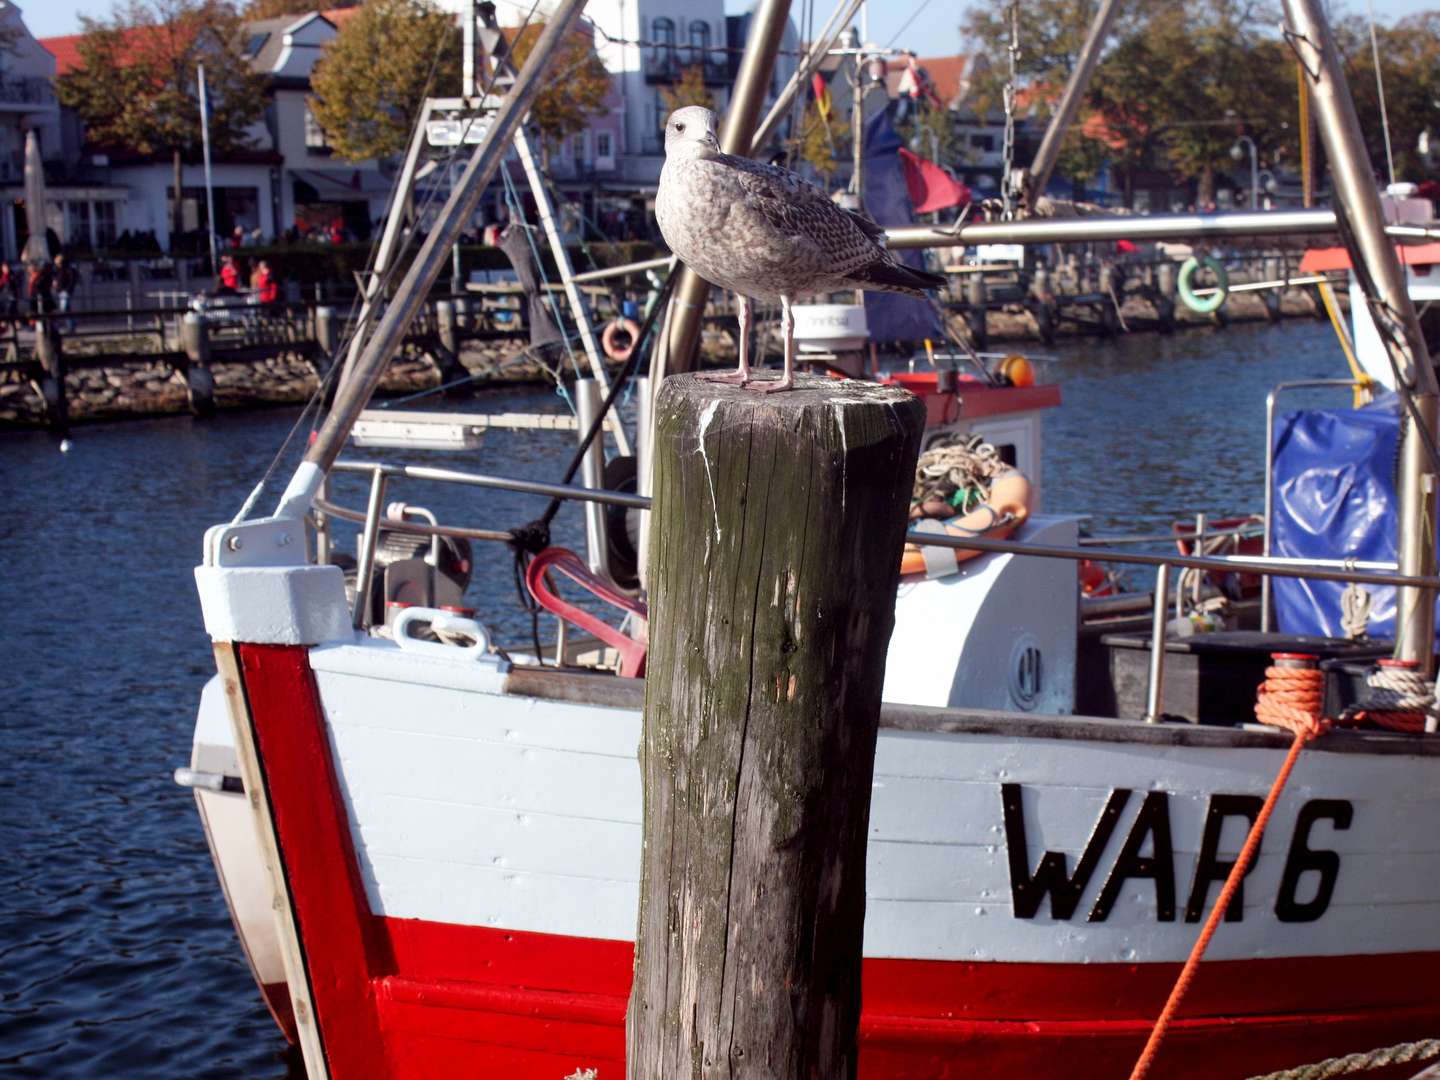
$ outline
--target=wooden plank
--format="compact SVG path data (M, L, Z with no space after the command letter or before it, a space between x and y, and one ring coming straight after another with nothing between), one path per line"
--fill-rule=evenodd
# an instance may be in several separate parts
M213 646L217 669L223 681L245 793L252 810L257 840L271 885L276 926L285 973L307 1077L311 1080L328 1080L329 1073L320 1032L316 1023L308 975L300 942L300 937L274 825L267 788L257 752L253 723L241 673L238 646L232 643L215 642Z

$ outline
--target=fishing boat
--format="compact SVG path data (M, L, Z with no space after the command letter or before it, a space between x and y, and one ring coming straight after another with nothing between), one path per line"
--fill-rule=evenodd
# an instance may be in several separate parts
M1324 669L1293 659L1331 717L1365 698L1377 653L1433 676L1435 553L1416 541L1435 520L1421 438L1406 442L1398 569L1332 560L1104 554L1105 559L1400 587L1394 645L1269 633L1212 634L1207 645L1165 641L1169 594L1161 574L1150 640L1082 652L1074 560L1100 556L1078 545L1075 519L1031 513L1005 541L911 531L913 544L979 553L961 564L901 582L887 667L870 814L859 1073L873 1078L1017 1075L1117 1076L1135 1061L1228 877L1283 763L1294 767L1156 1060L1158 1076L1241 1077L1432 1037L1440 1027L1433 972L1440 957L1439 739L1427 732L1425 706L1407 706L1407 731L1368 726L1331 730L1305 747L1287 731L1254 723L1253 702L1280 652L1321 657ZM602 488L592 454L584 486L340 458L380 375L518 124L545 62L582 0L561 0L389 307L354 354L331 410L271 515L213 526L195 575L219 673L203 693L189 771L221 880L254 972L283 1030L301 1046L309 1076L619 1077L626 1071L624 1022L639 901L644 601L607 571L603 511L645 513L645 495ZM499 642L463 605L467 570L442 552L445 538L494 539L494 528L386 515L385 498L401 484L489 485L593 506L587 552L541 551L532 563L593 594L584 607L557 597L540 572L527 575L532 600L568 628L554 643ZM1436 429L1434 382L1368 178L1330 35L1314 0L1286 0L1287 17L1319 89L1319 112L1356 242L1350 247L1401 328L1387 335L1419 426ZM940 371L902 382L925 400L932 436L1009 424L1017 456L1037 462L1041 417L1057 400L1053 388L998 386ZM317 517L340 512L325 485L351 472L370 480L350 594ZM1153 236L1334 229L1332 211L1145 220ZM976 222L987 242L1050 242L1114 223ZM465 444L482 420L429 420L428 445ZM769 80L758 43L743 63L736 98ZM956 233L897 229L897 243L955 245ZM410 588L421 598L386 623L384 602ZM757 14L757 43L786 5L768 1ZM583 408L576 426L598 434L607 412ZM593 613L601 601L628 616L617 626Z

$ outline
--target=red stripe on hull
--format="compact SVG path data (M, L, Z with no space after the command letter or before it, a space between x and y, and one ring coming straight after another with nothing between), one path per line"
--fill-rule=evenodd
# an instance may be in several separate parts
M241 646L246 685L332 1076L339 1080L377 1077L505 1076L508 1080L556 1080L580 1068L599 1068L602 1079L620 1076L624 1067L623 1018L634 954L630 943L376 917L369 912L316 691L303 648ZM969 963L876 959L865 961L860 1073L866 1080L1019 1075L1111 1078L1130 1069L1181 965ZM1440 1001L1425 992L1440 955L1432 953L1213 962L1205 965L1159 1059L1157 1075L1225 1080L1431 1035L1440 1027Z

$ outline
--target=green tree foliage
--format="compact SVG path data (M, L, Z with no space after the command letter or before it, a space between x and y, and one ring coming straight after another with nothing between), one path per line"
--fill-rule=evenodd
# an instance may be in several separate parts
M832 106L827 116L823 116L812 99L803 113L798 133L798 155L805 163L809 163L827 184L843 161L849 161L852 153L851 127Z
M961 150L950 111L927 101L921 101L902 124L897 125L896 131L910 150L920 156L944 165L954 165L961 156Z
M460 89L461 37L451 17L419 0L369 0L324 49L312 73L310 107L334 153L347 160L354 161L402 153L421 107L433 69L432 95L457 95Z
M1396 176L1401 181L1440 177L1440 9L1406 16L1389 27L1376 27ZM1385 175L1384 135L1368 24L1359 18L1343 20L1336 28L1337 43L1346 60L1347 75L1369 150L1378 175ZM1428 131L1432 148L1428 160L1417 151L1421 136Z
M260 20L289 15L301 15L318 10L315 0L249 0L244 9L244 17L248 20ZM355 1L323 4L325 10L333 8L345 8L355 6Z
M666 115L682 107L697 105L713 110L715 106L713 94L704 82L702 65L696 64L685 68L676 82L660 91Z
M1276 31L1280 13L1272 3L1243 0L1193 0L1184 6L1141 0L1127 5L1108 42L1077 121L1063 146L1059 171L1081 181L1093 178L1105 164L1122 177L1128 199L1129 176L1138 167L1163 167L1196 183L1198 203L1212 202L1219 174L1248 174L1248 163L1237 166L1230 153L1241 133L1254 139L1263 165L1295 170L1300 163L1295 59ZM1417 178L1435 174L1436 161L1425 162L1415 148L1423 131L1440 138L1440 14L1426 11L1377 30L1398 176ZM1033 117L1043 121L1074 65L1098 0L1028 0L1020 6L1020 83L1038 105ZM1376 174L1384 170L1384 142L1367 21L1350 17L1334 27ZM1009 6L972 9L963 28L992 61L991 71L982 77L978 98L997 109L1008 73Z
M540 134L547 149L588 127L592 119L605 111L604 104L611 87L611 76L594 50L593 34L578 28L571 33L549 64L555 76L545 78L546 87L537 96L531 110L530 123ZM513 62L518 70L530 54L544 29L544 23L533 23L523 28L515 37L511 46Z
M197 64L204 62L207 82L210 136L213 148L221 155L250 144L251 129L263 113L265 82L242 55L243 25L235 8L225 0L126 0L104 21L81 16L83 34L78 44L79 66L56 83L60 102L81 116L88 141L149 155L171 154L174 190L172 240L181 230L182 156L197 153L202 140L197 81Z

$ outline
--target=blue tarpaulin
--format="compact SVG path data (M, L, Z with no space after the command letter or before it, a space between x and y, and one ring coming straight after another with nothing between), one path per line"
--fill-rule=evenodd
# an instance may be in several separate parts
M1398 501L1395 484L1399 437L1398 401L1393 393L1361 409L1307 410L1285 414L1276 427L1273 481L1274 487L1272 553L1287 557L1394 561L1397 556ZM1275 577L1271 585L1277 626L1282 633L1345 637L1341 622L1342 583ZM1365 586L1371 597L1369 637L1393 638L1396 590L1389 587Z
M881 109L866 122L864 145L864 203L866 211L878 222L889 225L913 223L913 213L898 151L903 144L891 121L888 109ZM930 301L891 293L865 292L864 297L867 322L871 339L878 343L918 341L945 337ZM900 262L915 269L925 269L922 253L914 249L895 252Z

